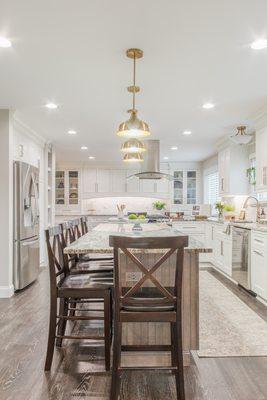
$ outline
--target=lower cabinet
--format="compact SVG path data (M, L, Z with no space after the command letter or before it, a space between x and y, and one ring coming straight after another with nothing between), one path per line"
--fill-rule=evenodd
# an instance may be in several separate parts
M267 300L267 234L260 232L256 231L252 231L251 238L251 287L254 292L265 300Z
M206 246L213 249L213 253L209 254L209 259L207 260L213 264L213 265L224 273L230 276L232 275L232 235L230 231L230 234L225 233L225 225L211 222L206 222Z

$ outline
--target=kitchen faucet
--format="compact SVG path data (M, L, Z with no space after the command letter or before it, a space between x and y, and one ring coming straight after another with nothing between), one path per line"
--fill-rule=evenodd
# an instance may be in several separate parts
M243 208L247 208L248 204L248 202L250 199L254 199L256 202L257 211L256 216L256 222L259 222L260 220L261 208L259 202L257 198L253 196L248 196L243 205Z

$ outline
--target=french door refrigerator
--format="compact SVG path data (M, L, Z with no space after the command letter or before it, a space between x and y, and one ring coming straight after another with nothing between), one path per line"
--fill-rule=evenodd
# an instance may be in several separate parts
M14 199L14 229L13 258L13 282L15 290L20 290L32 283L38 277L40 260L39 251L39 169L23 162L14 161L14 189L13 193Z

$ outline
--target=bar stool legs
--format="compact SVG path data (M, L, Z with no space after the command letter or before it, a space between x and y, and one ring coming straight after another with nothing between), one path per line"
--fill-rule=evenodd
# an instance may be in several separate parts
M65 298L60 298L59 314L67 316L68 312L68 303ZM60 319L58 323L58 326L57 335L62 336L64 336L66 327L67 321L66 319ZM56 341L56 345L57 347L61 347L62 345L62 338L57 338Z
M57 318L56 319L57 313L57 300L56 296L51 296L50 305L50 311L49 332L48 337L47 352L45 364L45 371L50 371L54 352L55 336L56 332L56 328Z
M116 400L119 398L120 388L120 369L119 371L121 364L121 352L122 330L122 323L115 320L114 325L114 334L113 355L113 365L112 374L111 391L110 400Z

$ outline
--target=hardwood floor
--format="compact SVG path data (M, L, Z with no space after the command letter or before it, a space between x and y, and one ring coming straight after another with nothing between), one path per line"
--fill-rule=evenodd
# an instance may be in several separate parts
M104 371L104 353L102 345L93 348L86 342L75 343L68 341L61 350L56 350L50 374L43 371L46 348L49 302L48 279L47 270L42 270L38 281L26 290L10 299L0 299L0 400L76 400L80 399L103 400L108 398L110 387L110 375ZM267 357L219 358L206 358L199 359L197 355L193 353L191 366L185 369L186 400L267 400ZM174 377L168 373L140 372L123 373L121 389L121 400L144 400L176 399ZM224 283L263 317L266 316L263 306L230 284L225 279ZM100 330L100 326L96 324L95 329Z

